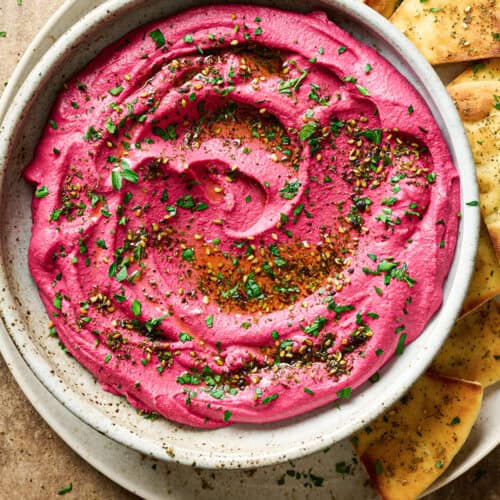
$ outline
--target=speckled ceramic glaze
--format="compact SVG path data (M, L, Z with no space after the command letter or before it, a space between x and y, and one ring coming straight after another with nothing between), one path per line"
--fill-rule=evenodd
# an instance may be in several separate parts
M30 159L58 89L68 77L83 66L104 47L130 30L150 20L171 15L179 10L209 2L154 1L105 1L69 29L48 51L30 74L8 110L1 130L0 155L2 181L1 216L2 245L0 271L0 303L4 326L38 379L73 413L92 427L121 443L153 457L206 467L251 467L284 461L320 450L347 436L375 417L400 396L423 371L440 347L452 325L462 302L473 267L479 217L477 208L466 206L464 202L478 198L472 161L466 137L455 109L438 77L412 46L384 19L365 6L352 1L276 2L254 2L260 4L302 11L320 8L329 13L331 19L366 43L375 47L409 79L423 96L441 127L461 176L462 220L455 258L444 291L444 303L422 335L405 350L404 354L384 368L380 382L363 388L351 399L337 408L329 407L281 423L262 425L237 425L215 431L194 429L163 420L151 421L139 416L123 399L104 392L83 368L59 348L57 340L47 336L47 316L27 268L27 248L30 236L32 188L21 179L21 172Z

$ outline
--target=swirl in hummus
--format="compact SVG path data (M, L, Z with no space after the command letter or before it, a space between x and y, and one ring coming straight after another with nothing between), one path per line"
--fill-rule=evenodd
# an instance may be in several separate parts
M442 301L442 287L455 249L460 185L443 136L423 100L406 80L376 52L357 41L318 12L307 15L249 6L213 6L186 12L138 29L107 49L62 89L26 177L37 186L33 207L33 226L29 257L30 268L51 319L51 326L72 355L94 374L105 390L124 395L136 407L191 426L216 427L239 422L268 422L294 416L347 396L368 379L376 381L378 369L419 335Z

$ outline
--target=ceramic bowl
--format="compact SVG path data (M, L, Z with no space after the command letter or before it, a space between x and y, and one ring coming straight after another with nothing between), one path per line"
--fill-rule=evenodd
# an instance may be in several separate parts
M378 415L399 398L423 372L443 343L460 309L473 268L479 223L478 209L466 206L464 201L478 199L473 163L466 136L453 104L437 75L412 45L383 18L363 4L350 0L276 1L259 1L254 3L303 12L318 9L326 11L331 19L366 44L374 47L410 81L424 98L441 128L461 177L462 218L454 260L445 284L443 304L419 338L408 347L403 354L385 366L378 384L366 384L348 401L335 408L331 406L282 422L262 425L237 425L215 430L194 429L162 419L154 421L144 419L122 398L104 392L88 372L60 349L56 339L48 337L47 316L27 267L27 250L30 237L32 188L21 177L23 169L30 160L56 95L63 82L85 65L106 46L129 31L149 21L171 15L183 9L211 2L188 0L109 0L99 5L79 20L57 40L27 77L7 112L0 131L0 230L2 237L0 256L0 306L5 334L9 334L34 374L56 398L81 420L115 440L145 454L161 459L210 468L254 467L281 462L321 450L353 433Z

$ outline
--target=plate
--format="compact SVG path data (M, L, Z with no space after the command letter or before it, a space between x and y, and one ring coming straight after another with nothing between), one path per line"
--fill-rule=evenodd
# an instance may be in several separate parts
M203 491L204 498L217 498L234 485L236 481L249 491L250 498L262 498L264 491L266 498L289 491L292 498L306 498L309 487L300 485L313 481L312 477L307 478L307 471L311 470L314 476L326 478L322 492L334 491L343 498L370 498L370 494L365 488L359 489L366 479L361 467L352 466L350 474L335 473L335 464L343 462L352 465L352 450L346 441L334 445L329 451L298 460L291 465L262 468L253 473L233 471L202 472L174 464L158 463L114 442L87 426L60 405L40 384L27 367L23 359L7 335L1 335L0 348L17 380L36 408L61 437L83 457L102 472L123 486L147 498L164 497L166 486L171 490L170 498L180 498L176 492L183 488L187 494ZM444 484L470 467L496 445L500 430L493 413L499 403L498 390L493 389L486 392L485 400L480 417L467 444L448 471L434 487ZM8 106L16 88L38 59L32 55L37 51L37 41L51 39L51 35L63 31L84 13L86 8L94 6L84 1L75 0L64 5L49 22L35 40L13 76L0 104L0 117ZM290 475L292 470L302 475L300 480ZM286 483L277 489L277 483L283 477ZM43 54L44 50L38 50L38 55ZM198 477L199 481L193 480L193 476ZM158 476L164 478L158 482Z

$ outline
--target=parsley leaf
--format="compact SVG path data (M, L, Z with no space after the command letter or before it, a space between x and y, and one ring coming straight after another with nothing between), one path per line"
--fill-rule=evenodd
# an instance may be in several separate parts
M131 310L134 315L134 316L138 316L141 314L142 306L140 302L136 299L134 299L131 305Z
M327 322L327 318L320 316L319 316L314 319L312 323L304 327L302 325L301 327L304 332L305 333L314 337L318 337L319 334L323 329Z
M293 180L289 182L285 180L285 185L279 192L281 197L285 199L290 200L294 198L297 194L301 186L301 182L297 180Z
M149 35L156 44L156 47L159 48L165 45L165 39L163 34L161 30L157 29L149 33Z
M47 187L45 186L40 186L35 192L35 197L37 198L41 198L46 197L49 193L49 191Z
M244 284L244 289L249 298L255 298L259 299L264 298L264 295L255 279L255 275L254 272L250 272Z
M193 262L194 258L194 249L192 248L186 248L182 253L182 259L188 262Z
M316 131L318 124L315 122L309 122L304 125L299 132L299 139L303 142L311 138Z
M364 129L354 134L355 137L359 137L362 136L366 138L369 141L373 143L378 145L381 143L382 137L382 130L380 129Z
M286 81L280 81L278 88L279 93L287 95L291 95L291 89L298 91L300 87L302 82L307 75L307 70L303 69L300 76Z
M337 393L336 392L338 398L346 399L350 397L352 390L352 388L350 387L345 387L345 388L338 390Z

